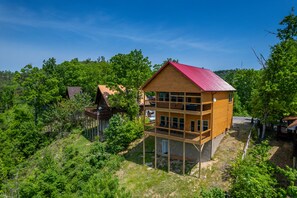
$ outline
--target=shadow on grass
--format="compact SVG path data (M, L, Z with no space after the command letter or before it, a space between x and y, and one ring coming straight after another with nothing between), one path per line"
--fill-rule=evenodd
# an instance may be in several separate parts
M270 146L272 146L272 155L269 161L270 161L274 164L282 168L284 168L287 166L292 167L293 163L293 143L292 141L276 140L271 140L270 142Z

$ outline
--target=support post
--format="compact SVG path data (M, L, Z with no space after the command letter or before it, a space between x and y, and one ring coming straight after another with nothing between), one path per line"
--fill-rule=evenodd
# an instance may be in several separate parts
M184 140L185 138L185 133L186 119L186 92L184 92L183 101L184 110L183 108L184 112L183 110L184 121L184 123L183 136Z
M201 100L200 111L200 129L199 131L200 135L200 139L199 137L200 141L199 139L200 145L201 147L202 139L203 125L203 98L201 93L201 98L200 102Z
M170 172L170 139L168 139L168 172Z
M200 143L199 154L199 178L201 178L201 162L202 154L201 156L202 148L201 144Z
M145 136L144 134L143 143L143 165L145 165Z
M155 154L154 158L155 162L155 170L157 167L157 138L155 135Z
M185 175L185 142L183 142L183 175Z
M146 112L145 105L145 92L143 92L143 102L144 100L143 107L143 122L144 130L143 145L143 165L145 165L145 137L146 139L145 134L145 116Z

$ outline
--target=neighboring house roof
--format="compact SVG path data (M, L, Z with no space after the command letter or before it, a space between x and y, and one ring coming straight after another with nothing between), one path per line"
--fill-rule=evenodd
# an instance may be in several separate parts
M109 96L114 94L118 91L114 90L113 90L109 88L105 85L98 85L98 90L100 91L107 106L110 107L109 100ZM141 94L140 104L138 105L143 105L144 102L143 97ZM145 95L146 100L145 105L149 104L147 100L148 100L146 96ZM97 97L96 100L96 104L100 103L99 102ZM124 90L123 86L118 86L123 90Z
M104 99L107 106L110 107L110 105L108 99L109 96L114 94L115 93L117 92L114 90L112 90L105 85L98 85L98 89L101 93L103 98ZM96 102L97 104L97 100L96 98Z
M286 121L293 120L297 120L297 116L288 116L286 117L285 117L281 120Z
M81 87L67 87L67 95L69 99L75 98L73 97L77 94L81 94L82 92L82 91Z
M153 77L148 80L142 87L143 88L151 82L163 69L169 65L171 65L184 75L184 76L190 80L204 91L235 91L235 89L221 78L211 71L207 69L201 68L196 67L169 61L159 69L159 71L153 75Z
M291 123L287 128L289 128L297 126L297 119Z

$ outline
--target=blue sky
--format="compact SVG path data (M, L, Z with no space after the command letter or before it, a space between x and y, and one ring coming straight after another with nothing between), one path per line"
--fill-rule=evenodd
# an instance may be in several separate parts
M40 67L43 60L54 57L58 63L75 58L82 60L89 58L96 60L100 55L109 58L118 53L128 53L134 49L141 49L144 55L149 57L153 64L160 63L167 58L171 57L177 59L182 63L207 68L213 70L243 68L261 68L251 48L267 57L271 46L278 42L274 35L268 33L268 31L276 31L282 18L290 13L291 7L297 4L297 0L267 0L263 1L257 0L193 0L173 1L159 0L109 1L53 0L49 1L15 0L0 0L0 70L19 70L28 64Z

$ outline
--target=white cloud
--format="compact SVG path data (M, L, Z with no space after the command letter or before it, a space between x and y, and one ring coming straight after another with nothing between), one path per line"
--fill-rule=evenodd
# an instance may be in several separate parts
M228 53L233 51L226 47L227 42L219 39L214 41L203 40L198 36L184 36L182 31L171 29L155 29L141 24L135 25L119 20L114 19L110 16L100 13L96 13L96 16L90 14L84 18L68 18L52 12L50 11L43 11L46 15L46 16L22 7L12 8L8 8L0 5L0 23L5 24L10 24L21 27L22 26L35 28L50 29L62 31L72 32L86 38L92 39L95 42L101 39L102 36L111 38L112 39L122 39L139 43L158 46L161 45L174 49L181 49L185 50L190 49L206 51L221 52Z

